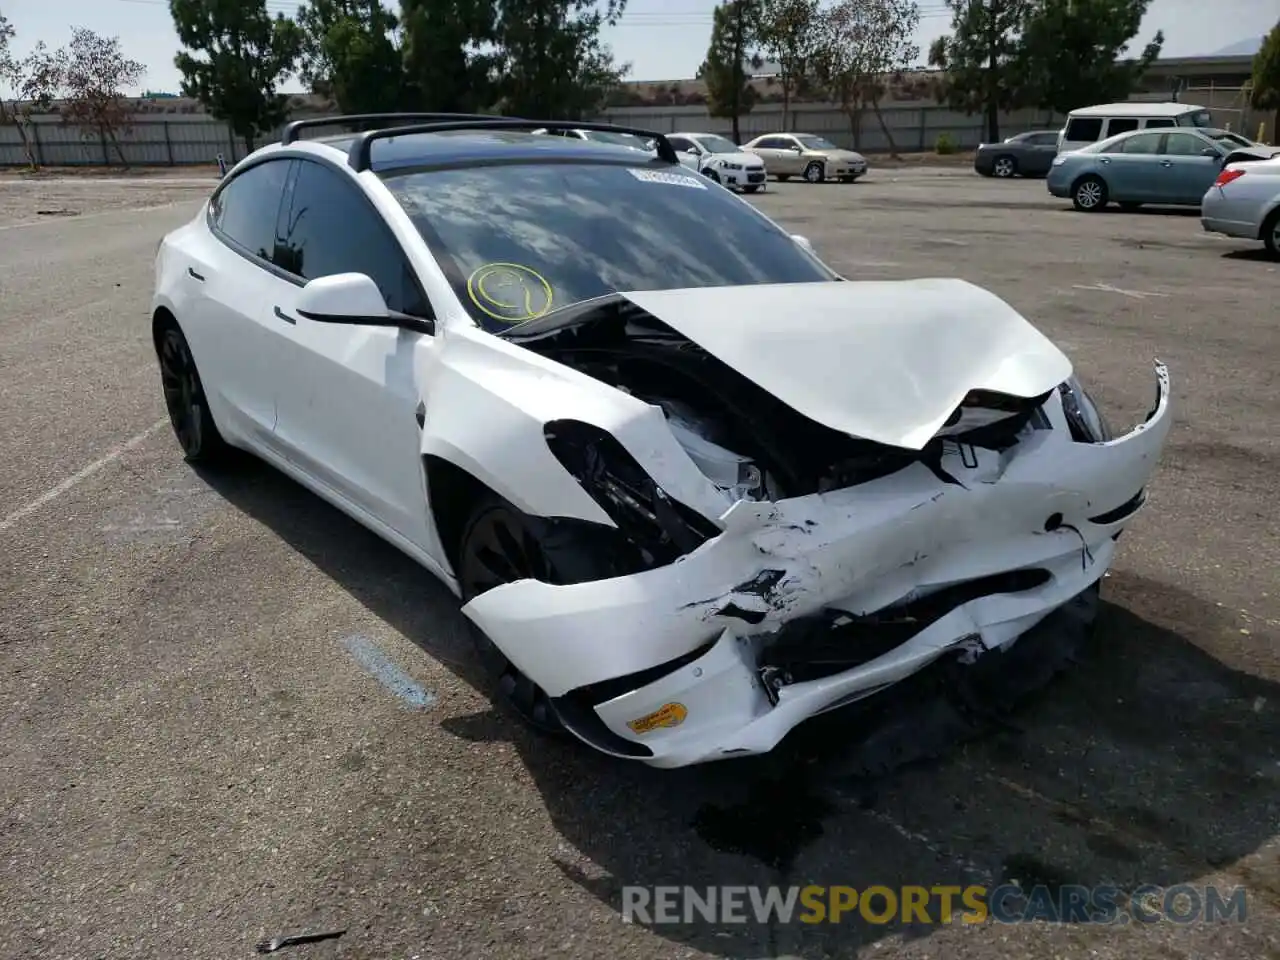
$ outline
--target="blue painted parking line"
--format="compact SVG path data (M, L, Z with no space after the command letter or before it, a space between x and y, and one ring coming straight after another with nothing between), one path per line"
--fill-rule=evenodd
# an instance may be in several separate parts
M390 660L370 638L357 634L348 637L342 641L343 645L358 663L385 687L412 707L420 709L431 706L435 701L435 695L418 684L404 671Z

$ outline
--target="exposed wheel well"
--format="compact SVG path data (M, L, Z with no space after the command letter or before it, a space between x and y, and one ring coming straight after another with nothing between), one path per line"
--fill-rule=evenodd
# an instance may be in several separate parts
M160 336L164 330L178 325L176 317L165 307L160 307L155 310L152 320L152 328L153 342L158 348Z
M457 571L462 536L467 520L481 499L494 493L488 486L460 467L438 456L424 455L423 460L429 504L437 535L452 571Z

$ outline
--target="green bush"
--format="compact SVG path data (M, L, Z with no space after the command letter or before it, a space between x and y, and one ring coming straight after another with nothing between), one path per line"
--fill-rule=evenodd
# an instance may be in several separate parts
M949 133L943 132L937 138L935 144L935 150L938 155L947 155L956 153L958 148L954 139Z

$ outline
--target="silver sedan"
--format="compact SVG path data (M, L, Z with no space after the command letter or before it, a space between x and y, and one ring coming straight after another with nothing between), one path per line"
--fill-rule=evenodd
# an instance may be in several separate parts
M1280 260L1280 155L1271 159L1227 164L1201 201L1201 222L1206 231L1249 240L1262 241L1272 258Z

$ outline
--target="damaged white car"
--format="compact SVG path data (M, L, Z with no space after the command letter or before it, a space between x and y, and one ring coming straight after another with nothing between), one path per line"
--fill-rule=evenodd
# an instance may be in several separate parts
M401 126L314 140L298 139L307 121L233 168L197 218L165 239L158 254L152 323L166 403L187 459L206 462L241 447L274 464L420 562L459 595L503 696L534 724L571 732L593 748L666 768L768 751L803 720L883 690L946 656L981 661L1098 586L1125 526L1140 508L1170 426L1168 373L1156 364L1154 406L1144 424L1114 437L1060 351L1004 301L961 280L846 282L752 205L685 170L662 136L655 156L529 132L549 124L476 118L397 118Z

